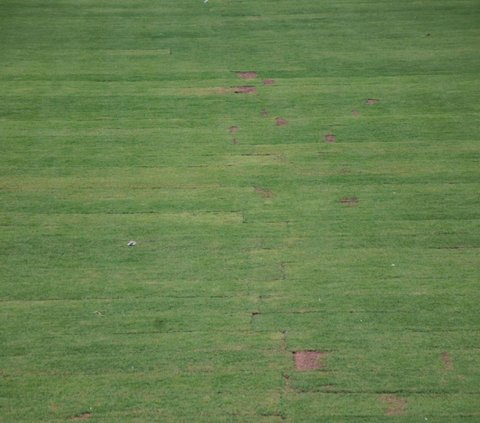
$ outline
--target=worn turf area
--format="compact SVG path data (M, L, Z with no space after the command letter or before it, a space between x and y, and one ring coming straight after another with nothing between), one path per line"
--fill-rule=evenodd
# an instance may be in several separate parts
M477 0L237 0L49 0L3 0L0 4L0 345L0 421L5 422L390 422L478 422L480 418L479 213L480 9Z

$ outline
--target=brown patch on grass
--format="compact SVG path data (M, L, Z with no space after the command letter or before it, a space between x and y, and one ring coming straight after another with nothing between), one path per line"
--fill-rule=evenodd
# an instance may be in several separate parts
M274 195L275 194L271 191L260 187L255 187L255 192L261 195L262 198L272 198Z
M342 197L344 198L340 199L340 203L347 206L355 206L359 203L359 199L356 197Z
M385 413L388 416L397 416L404 415L406 410L407 401L394 395L387 395L382 398L387 405L387 409Z
M352 109L352 116L355 117L359 117L361 114L359 111L354 109L353 111Z
M72 420L77 420L75 421L90 419L92 417L92 413L87 411L88 412L84 412L73 417L72 416Z
M329 143L333 143L336 142L336 135L332 134L328 134L323 138L325 138L325 142Z
M442 355L442 362L446 370L451 371L449 370L453 370L453 363L451 355L447 352L443 352Z
M264 85L274 85L275 83L276 82L272 79L266 79L262 81Z
M232 140L232 143L236 145L237 143L238 145L238 141L237 138L234 137Z
M239 93L242 94L247 94L256 93L257 91L256 87L254 86L238 86L240 87L235 87L233 88L233 92L237 94Z
M288 125L288 121L286 119L279 117L278 117L274 120L276 121L276 125L279 126L283 126Z
M320 370L325 368L325 361L327 356L327 352L315 351L297 351L293 353L296 371L305 371Z
M238 72L236 73L238 77L245 80L249 80L254 79L257 77L257 73L254 71L241 71L243 72Z
M370 99L366 99L368 100L366 101L368 105L374 105L378 103L379 103L380 100L379 99L369 98Z
M238 132L239 128L238 126L231 126L229 129L230 134L233 134Z
M262 110L260 113L261 116L264 117L268 117L269 114L267 110Z

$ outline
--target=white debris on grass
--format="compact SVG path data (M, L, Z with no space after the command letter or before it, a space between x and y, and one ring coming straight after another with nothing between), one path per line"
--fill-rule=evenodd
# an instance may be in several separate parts
M127 245L130 247L132 247L136 245L137 244L136 241L132 240L130 240Z

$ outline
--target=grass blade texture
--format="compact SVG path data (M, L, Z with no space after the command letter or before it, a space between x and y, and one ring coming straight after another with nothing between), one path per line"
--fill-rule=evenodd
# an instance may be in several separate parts
M15 0L0 1L0 422L8 422L277 422L480 422L479 210L480 8L477 0Z

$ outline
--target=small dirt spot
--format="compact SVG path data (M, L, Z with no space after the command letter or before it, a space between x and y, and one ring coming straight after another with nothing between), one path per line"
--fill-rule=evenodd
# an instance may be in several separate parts
M77 415L73 417L72 416L72 420L77 420L75 421L90 419L92 417L92 413L90 412L84 412L82 413Z
M238 139L234 137L232 140L232 144L236 145L237 143L238 145Z
M366 103L369 105L373 105L378 104L380 100L378 99L371 98L367 99Z
M279 117L278 117L274 120L276 121L276 125L279 126L283 126L288 125L288 121L286 119Z
M323 138L325 138L325 142L330 143L335 143L336 141L336 135L332 134L328 134Z
M239 128L238 126L231 126L229 129L230 134L233 134L238 132Z
M260 113L261 116L264 117L268 117L269 114L267 110L262 110Z
M407 401L394 395L387 395L382 398L387 405L387 409L385 413L388 416L395 416L404 415L406 410Z
M255 192L261 195L262 198L272 198L274 195L275 194L271 191L260 187L255 187Z
M241 86L237 87L234 87L234 93L246 94L255 93L257 92L257 90L255 86Z
M264 85L274 85L275 83L276 82L272 79L266 79L262 81Z
M296 371L305 371L320 370L325 368L325 364L327 353L319 351L297 351L293 353Z
M242 79L247 80L255 79L257 77L257 73L254 71L243 71L241 72L237 72L237 76Z
M359 117L361 114L358 110L354 109L353 111L352 109L352 116L355 117Z
M447 352L443 352L442 355L442 361L444 366L446 370L453 370L453 363L451 355Z
M347 206L354 206L358 204L359 203L359 199L356 197L342 197L344 198L340 199L340 203Z

